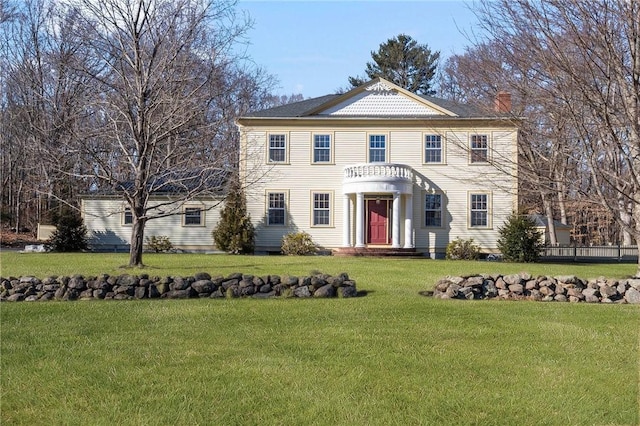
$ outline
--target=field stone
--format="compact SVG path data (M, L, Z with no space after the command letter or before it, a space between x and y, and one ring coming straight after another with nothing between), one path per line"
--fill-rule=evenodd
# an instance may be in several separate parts
M633 287L630 287L625 293L624 300L625 300L630 304L640 304L640 291Z
M202 280L198 280L191 284L191 288L192 288L198 293L210 293L214 291L214 286L213 282L209 279L200 279Z
M335 291L335 287L331 284L327 284L319 288L313 293L313 297L320 298L327 298L334 297L336 293Z
M311 297L311 292L310 292L308 287L306 286L300 286L302 287L298 287L293 290L293 293L296 297L305 298Z

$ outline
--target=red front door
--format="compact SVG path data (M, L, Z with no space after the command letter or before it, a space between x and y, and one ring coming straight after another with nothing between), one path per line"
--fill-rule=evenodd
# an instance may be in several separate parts
M368 203L367 213L368 217L368 233L367 244L388 244L388 200L370 200Z

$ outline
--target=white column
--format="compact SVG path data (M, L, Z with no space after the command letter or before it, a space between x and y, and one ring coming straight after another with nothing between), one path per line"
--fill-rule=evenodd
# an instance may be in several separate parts
M393 194L393 216L392 221L393 219L392 230L392 248L400 248L400 195L398 191Z
M405 228L405 233L404 248L414 248L413 235L413 224L412 220L413 216L413 194L405 194L405 223L404 221Z
M350 198L349 194L344 194L343 205L343 247L351 247L351 226L350 221L351 217L350 210Z
M356 195L356 242L355 247L365 247L364 240L364 194L359 191Z

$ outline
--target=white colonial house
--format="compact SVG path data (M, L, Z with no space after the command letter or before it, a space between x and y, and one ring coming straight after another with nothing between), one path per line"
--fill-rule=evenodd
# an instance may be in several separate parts
M303 231L309 233L320 247L343 253L368 253L375 250L418 253L434 257L443 255L448 243L457 238L472 238L486 252L496 251L499 227L517 206L517 124L509 113L510 96L502 92L497 99L495 111L488 112L436 98L413 94L379 77L347 93L320 97L253 113L237 120L241 138L241 175L247 187L247 207L256 228L256 252L278 252L285 234Z

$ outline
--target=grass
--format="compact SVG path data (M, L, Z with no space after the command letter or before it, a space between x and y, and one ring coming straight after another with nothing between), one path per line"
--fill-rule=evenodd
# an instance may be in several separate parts
M582 425L603 424L634 425L640 423L640 310L637 306L523 302L445 301L418 296L418 291L431 289L437 279L448 274L528 271L533 274L624 277L634 274L636 265L539 265L394 259L311 257L239 257L219 255L149 255L144 256L148 267L137 272L155 275L189 275L202 270L215 274L242 272L257 274L306 274L314 269L333 274L346 271L368 295L359 298L324 300L168 300L109 302L2 303L1 308L1 424L292 424L405 425L409 424ZM24 254L1 252L2 276L135 273L118 267L128 260L121 254Z

